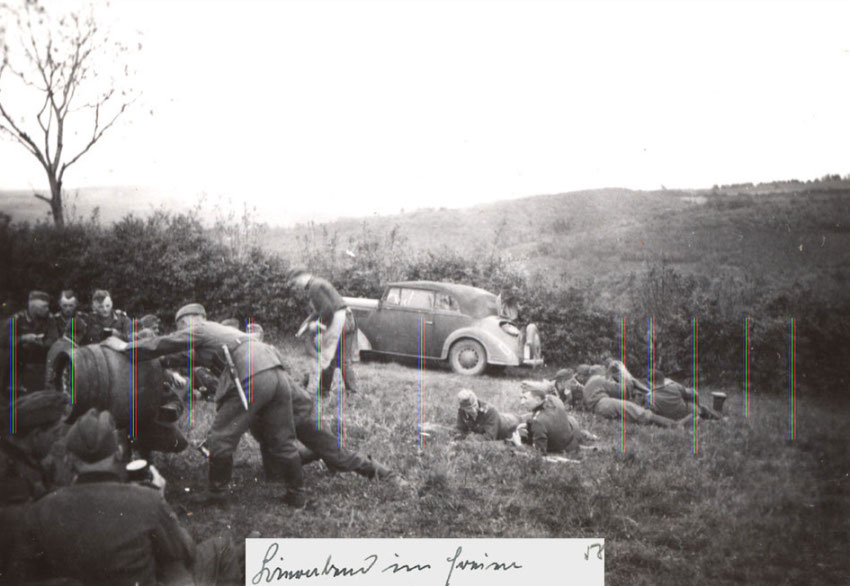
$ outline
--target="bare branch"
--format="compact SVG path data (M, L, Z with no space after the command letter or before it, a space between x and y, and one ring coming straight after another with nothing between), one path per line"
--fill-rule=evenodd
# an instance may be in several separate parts
M34 197L41 200L46 202L49 204L53 203L52 202L51 198L46 197L38 193L33 193Z
M92 147L115 122L136 99L135 96L133 99L123 104L119 110L111 120L98 131L99 107L96 110L96 114L95 131L87 145L75 156L69 161L63 164L58 177L61 182L65 170L73 164Z

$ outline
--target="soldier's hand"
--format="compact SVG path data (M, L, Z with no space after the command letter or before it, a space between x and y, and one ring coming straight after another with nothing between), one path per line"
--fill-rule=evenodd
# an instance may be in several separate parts
M164 478L152 464L149 468L151 475L151 484L156 487L164 498L165 492L166 481Z
M24 334L20 336L19 340L24 343L37 343L43 338L43 334L27 333L29 334Z
M116 337L112 336L101 342L101 345L105 346L115 351L122 352L126 350L129 345Z

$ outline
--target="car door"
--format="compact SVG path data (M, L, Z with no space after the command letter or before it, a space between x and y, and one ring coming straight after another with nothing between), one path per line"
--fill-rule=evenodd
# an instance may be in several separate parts
M472 318L462 314L458 301L448 293L436 292L435 297L435 304L433 314L433 333L426 341L427 352L429 356L439 357L446 339L454 331L471 324Z
M374 333L375 339L371 340L374 351L414 356L418 356L420 352L420 341L423 334L426 344L433 331L433 316L434 292L429 290L404 287L400 288L391 288L383 300L379 309L372 318L370 328Z

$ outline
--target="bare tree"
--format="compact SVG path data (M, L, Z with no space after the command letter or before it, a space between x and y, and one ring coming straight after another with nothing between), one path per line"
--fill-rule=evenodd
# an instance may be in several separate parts
M64 225L63 182L66 171L93 147L116 122L139 95L128 85L131 77L130 55L141 48L140 41L131 45L111 39L95 18L93 6L89 4L83 12L69 11L66 4L52 5L50 11L38 0L24 0L18 4L0 4L0 23L9 23L5 28L0 24L2 59L0 66L0 133L12 138L35 157L47 175L51 196L35 193L35 197L49 204L56 227Z

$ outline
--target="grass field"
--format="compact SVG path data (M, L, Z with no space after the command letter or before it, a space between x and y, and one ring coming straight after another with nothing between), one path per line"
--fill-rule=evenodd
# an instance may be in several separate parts
M425 421L452 427L456 416L455 393L465 385L501 410L519 412L519 380L552 374L549 370L507 372L504 376L467 379L435 366L424 371L397 363L367 362L358 365L362 394L344 403L345 444L399 470L412 484L407 490L348 474L330 474L317 463L304 468L311 503L305 511L294 512L278 501L284 487L263 482L258 446L246 434L235 459L232 503L224 508L190 505L188 495L205 487L205 459L196 451L157 456L157 464L169 482L167 495L197 540L224 531L240 541L252 530L269 537L603 537L606 541L606 584L850 584L850 473L848 403L823 403L807 397L803 388L797 400L797 438L789 442L784 380L776 380L777 389L756 390L749 419L742 418L740 389L727 388L726 421L700 423L698 454L694 455L689 431L627 426L625 451L618 450L618 423L577 412L580 424L601 438L594 451L582 451L579 464L551 463L496 442L451 442L451 432L437 433L420 449L418 398L422 384ZM214 413L212 403L195 404L195 424L188 433L195 442L206 436ZM296 372L314 372L316 366L296 351L289 351ZM338 406L333 402L324 404L325 416L337 414ZM717 390L704 383L702 391Z

